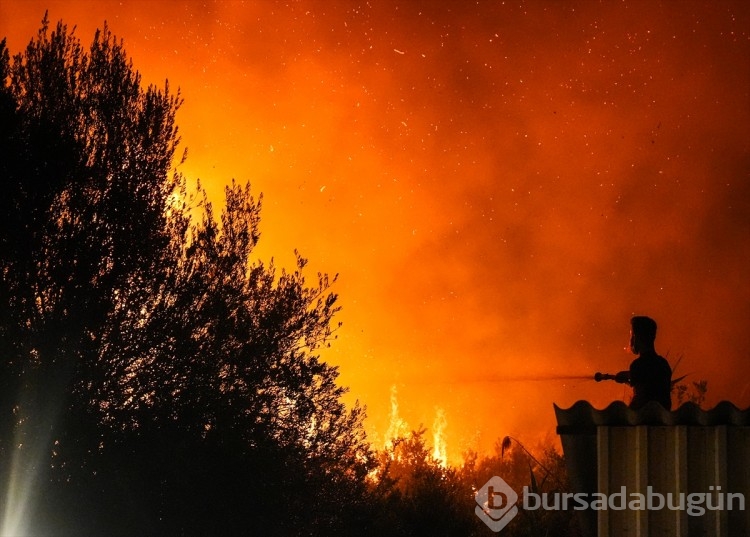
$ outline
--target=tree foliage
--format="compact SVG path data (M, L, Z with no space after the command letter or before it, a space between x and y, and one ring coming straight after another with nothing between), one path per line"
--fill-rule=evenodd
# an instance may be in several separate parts
M335 368L320 360L316 352L333 338L337 299L325 274L310 286L304 276L305 259L298 255L296 270L279 270L252 257L259 238L261 199L254 199L248 186L231 183L218 219L202 190L188 195L185 179L173 170L179 139L175 118L183 99L168 86L144 88L122 45L107 28L97 32L88 50L62 22L51 29L45 17L40 31L23 52L11 58L4 41L0 45L0 171L5 193L0 199L0 347L0 483L29 482L39 501L24 503L10 490L2 507L32 516L31 505L45 506L38 514L60 533L214 534L242 528L274 528L276 534L324 531L344 525L343 504L356 514L371 461L361 424L362 408L346 409Z
M535 457L518 444L505 449L499 440L496 444L494 453L482 456L472 451L464 452L462 465L445 467L432 456L424 438L425 430L412 431L408 437L393 439L393 447L379 452L377 474L372 484L375 501L375 530L365 535L388 535L408 537L435 536L485 536L492 532L475 514L476 504L475 494L492 476L500 476L520 496L524 486L536 493L569 492L563 459L551 445L540 446L540 456ZM519 508L519 514L502 530L502 534L514 537L579 537L581 533L573 511L524 510Z
M447 467L433 457L424 437L426 430L422 428L411 432L408 437L393 439L393 447L379 453L379 485L388 489L382 504L386 507L387 517L382 517L388 524L388 529L378 534L410 536L447 536L470 535L475 525L473 493L461 480L459 473L455 468Z

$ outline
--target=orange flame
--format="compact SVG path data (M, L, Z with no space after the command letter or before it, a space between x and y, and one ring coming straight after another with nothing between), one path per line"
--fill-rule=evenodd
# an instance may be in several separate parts
M444 434L444 431L447 426L447 421L444 410L440 407L436 408L436 413L433 425L433 440L434 444L433 453L433 458L437 460L443 468L447 466L447 446Z
M404 437L408 432L408 425L400 416L397 395L397 389L395 385L392 385L390 399L391 406L389 422L389 427L386 433L384 447L387 449L393 448L394 440L400 437Z

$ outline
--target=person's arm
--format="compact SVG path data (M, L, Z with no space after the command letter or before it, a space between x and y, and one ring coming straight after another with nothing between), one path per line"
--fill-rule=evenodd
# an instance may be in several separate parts
M630 384L631 382L631 375L629 370L625 370L627 371L622 371L616 374L614 380L619 383Z

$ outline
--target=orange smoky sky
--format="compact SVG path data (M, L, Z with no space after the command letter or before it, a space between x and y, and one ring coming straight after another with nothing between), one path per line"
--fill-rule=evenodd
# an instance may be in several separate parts
M217 204L233 176L265 194L258 257L290 266L294 247L310 260L312 281L317 270L338 275L342 328L323 358L340 366L340 380L368 410L367 431L379 448L389 428L392 386L396 386L399 417L412 429L444 418L448 456L456 462L466 447L485 452L507 433L531 445L554 434L553 402L565 407L583 398L600 407L630 394L620 385L582 380L533 380L538 376L590 375L626 369L632 357L626 349L631 314L648 314L660 323L656 348L692 380L708 379L708 405L727 399L745 408L750 402L750 4L744 1L490 2L403 1L229 2L1 2L0 27L12 52L20 51L36 32L46 9L53 23L63 18L86 44L105 20L124 45L146 82L180 87L185 103L177 118L189 157L180 170L191 179L200 178Z

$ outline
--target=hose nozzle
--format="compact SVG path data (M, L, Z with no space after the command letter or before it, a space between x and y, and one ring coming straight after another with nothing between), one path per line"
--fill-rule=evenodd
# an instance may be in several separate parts
M616 375L609 374L598 372L594 374L594 379L597 383L603 380L616 380Z

